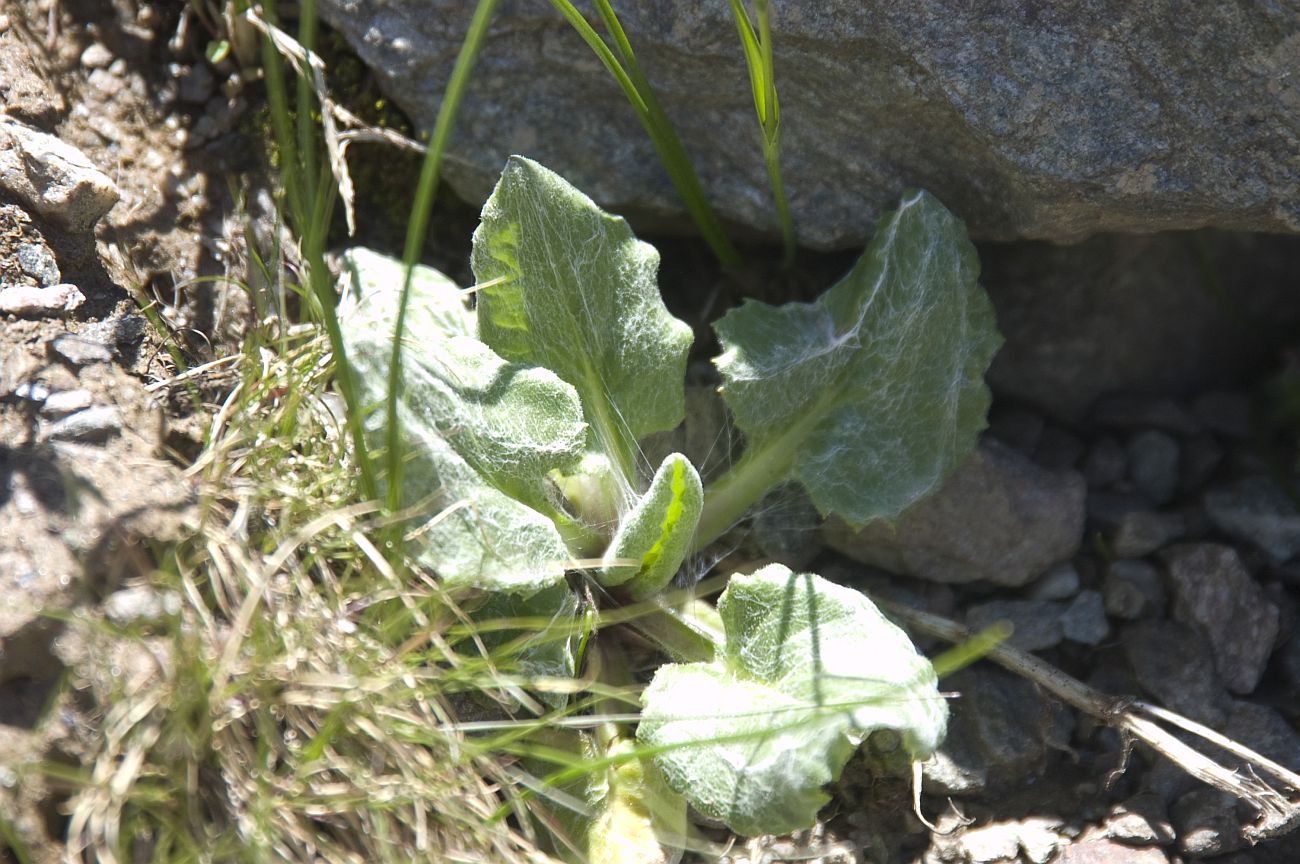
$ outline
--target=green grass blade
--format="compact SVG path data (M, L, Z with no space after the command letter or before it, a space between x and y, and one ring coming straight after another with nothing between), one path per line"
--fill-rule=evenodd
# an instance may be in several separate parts
M630 43L608 0L596 0L595 5L602 21L613 38L622 63L569 0L551 0L553 6L576 30L620 85L645 129L674 187L705 241L723 266L736 267L741 263L741 257L726 235L705 194L688 156L636 59Z
M368 454L362 424L362 407L359 403L353 370L348 361L335 312L335 299L323 258L324 243L337 191L332 182L323 182L317 178L306 179L307 160L298 144L298 129L291 127L288 93L282 62L269 36L262 34L262 54L267 96L278 155L278 165L293 226L302 238L302 253L306 264L314 313L326 329L335 361L336 383L347 405L347 426L359 469L362 494L373 500L377 489L373 466ZM309 88L306 100L294 105L299 117L310 114L313 106ZM266 4L261 9L268 25L276 26L273 4ZM305 136L310 151L316 147L315 135ZM317 164L314 155L309 163Z
M401 372L402 346L413 271L423 244L438 179L441 159L473 64L482 46L497 0L479 0L461 49L453 67L423 162L408 224L403 256L405 273L394 331L385 409L387 429L386 461L387 502L391 512L400 509L402 478L402 441L397 409L401 394Z
M780 110L775 85L769 3L765 0L755 0L756 14L758 24L757 31L742 0L728 0L735 20L750 79L751 90L762 137L764 159L783 240L783 266L789 268L793 263L796 245L794 227L783 182L780 165Z

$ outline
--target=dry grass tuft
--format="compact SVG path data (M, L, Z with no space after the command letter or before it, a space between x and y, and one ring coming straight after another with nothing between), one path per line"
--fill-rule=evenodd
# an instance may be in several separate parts
M180 611L129 635L138 652L154 660L141 674L116 674L94 690L103 715L88 779L71 802L69 856L101 861L338 861L532 862L546 860L525 825L498 816L518 806L504 760L457 732L449 703L458 694L503 692L494 661L464 628L457 604L415 568L395 573L389 528L356 500L355 474L326 387L331 365L321 337L309 337L244 351L239 382L215 411L209 445L191 471L205 502L191 538L169 554L169 572L155 574L152 587L178 596ZM104 625L93 638L121 644L124 634Z

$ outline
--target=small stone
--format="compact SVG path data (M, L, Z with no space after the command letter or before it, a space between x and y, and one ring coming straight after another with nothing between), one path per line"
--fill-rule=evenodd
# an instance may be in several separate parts
M80 64L87 69L98 69L106 67L112 62L113 58L112 52L103 44L96 42L87 47L80 56Z
M1037 817L1032 817L1018 822L1018 836L1024 858L1031 864L1046 864L1053 859L1063 842L1063 838L1058 830L1060 823L1054 820Z
M179 614L181 603L180 595L174 591L159 590L146 586L138 586L117 591L105 598L102 608L105 616L110 622L120 627L144 623L156 623L168 617Z
M50 425L47 435L49 440L91 442L104 440L121 431L121 419L117 408L110 406L97 406L72 414Z
M142 316L131 314L124 314L88 325L78 334L81 338L99 342L109 347L125 346L139 341L147 328L147 320Z
M996 823L970 830L964 833L961 842L972 864L1011 864L1018 859L1020 844L1018 826L1014 823Z
M1046 702L1033 684L1002 670L984 664L965 668L945 679L944 686L961 694L951 705L951 713L947 737L939 749L923 766L925 788L937 794L978 794L989 789L1023 784L1043 768L1054 717Z
M1080 584L1080 578L1077 568L1070 562L1066 561L1053 566L1043 577L1033 584L1029 597L1035 600L1064 600L1069 599L1079 592Z
M1201 431L1200 423L1177 403L1169 399L1153 399L1137 395L1118 394L1100 398L1092 409L1091 420L1098 427L1127 429L1146 428L1157 429L1181 436L1189 436Z
M93 396L88 390L82 389L59 391L52 393L45 399L40 412L47 416L56 417L63 416L90 407L93 403Z
M1111 616L1125 620L1135 620L1141 618L1163 618L1167 603L1163 581L1156 567L1144 561L1125 559L1119 559L1108 565L1103 587L1104 610Z
M1050 472L997 441L985 440L936 493L904 512L894 526L875 521L856 533L840 520L830 519L822 533L828 545L859 562L943 583L962 584L983 580L998 585L1017 587L1034 580L1055 563L1072 558L1081 545L1086 488L1082 477L1073 471Z
M1167 845L1173 842L1175 838L1173 827L1169 820L1164 802L1157 794L1143 793L1115 806L1105 823L1106 836L1119 842L1136 846Z
M75 334L61 334L49 342L50 349L53 353L75 366L83 366L95 363L106 363L112 361L113 351L101 342L87 339Z
M40 382L24 382L16 387L13 394L18 398L37 403L43 403L50 397L50 392L47 386Z
M1248 441L1252 436L1252 404L1249 394L1238 391L1209 391L1198 396L1192 404L1192 413L1207 429L1224 437L1238 441Z
M1268 477L1257 475L1244 478L1231 486L1209 490L1204 497L1204 508L1210 519L1217 528L1231 537L1252 543L1267 554L1274 563L1282 563L1300 553L1300 514L1293 500Z
M1216 669L1230 691L1241 694L1253 691L1262 675L1279 631L1279 610L1252 577L1236 551L1230 547L1212 543L1192 543L1171 547L1164 555L1170 577L1174 600L1173 617L1204 634L1214 657Z
M37 280L39 285L46 288L59 284L62 280L59 268L52 254L44 245L35 243L26 243L18 246L16 253L16 258L22 271Z
M23 316L46 317L59 316L76 309L84 303L86 298L74 284L60 284L49 287L38 287L23 285L0 285L0 312Z
M1188 627L1171 621L1146 620L1125 626L1120 641L1136 684L1165 707L1213 727L1220 727L1227 715L1228 699L1216 670L1214 658L1202 635Z
M1086 590L1079 593L1062 614L1060 619L1064 637L1078 643L1095 646L1100 644L1111 634L1101 593L1093 590Z
M1082 471L1090 489L1097 489L1110 487L1122 479L1126 474L1128 469L1127 454L1122 445L1112 436L1102 436L1090 447L1083 465Z
M1205 857L1224 854L1242 848L1244 844L1235 810L1236 799L1232 796L1212 788L1201 788L1182 796L1171 808L1172 821L1177 831L1179 848L1189 855Z
M1065 845L1057 864L1168 864L1168 857L1157 847L1134 848L1108 839L1096 839Z
M969 608L966 615L966 623L973 630L981 630L1003 621L1010 623L1014 629L1007 643L1024 651L1037 651L1055 647L1063 639L1062 617L1063 607L1061 603L1037 600L1000 600L974 605Z
M1111 541L1112 553L1121 558L1139 558L1152 553L1183 534L1186 528L1184 516L1176 513L1160 513L1146 510L1124 512L1120 517Z
M1177 491L1179 482L1180 446L1170 434L1156 430L1146 430L1135 436L1129 443L1127 449L1130 476L1137 491L1154 504L1159 505L1167 503Z
M0 114L0 188L42 216L73 232L86 232L117 203L121 194L113 181L96 167L84 153L53 136Z

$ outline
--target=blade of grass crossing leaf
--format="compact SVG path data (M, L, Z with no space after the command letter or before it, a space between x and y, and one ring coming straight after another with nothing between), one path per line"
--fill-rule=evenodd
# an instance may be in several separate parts
M473 64L482 46L497 0L479 0L447 85L423 162L412 207L403 253L405 273L399 306L394 327L385 410L387 434L386 447L387 504L393 512L400 508L402 480L402 443L398 409L401 392L401 354L413 271L423 243L438 179L441 159Z
M658 103L652 87L637 62L629 41L608 0L596 0L595 6L604 24L614 38L622 63L569 0L552 0L552 5L571 25L620 85L645 129L675 189L703 237L720 262L727 267L737 267L742 259L727 237L705 195L689 159L666 114Z

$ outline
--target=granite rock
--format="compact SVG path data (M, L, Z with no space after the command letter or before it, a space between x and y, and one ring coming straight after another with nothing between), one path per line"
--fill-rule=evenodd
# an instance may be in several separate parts
M1289 4L1212 5L1189 17L1176 7L1108 1L1082 5L973 4L958 0L878 2L800 0L774 6L773 40L782 118L783 172L801 242L821 248L861 246L881 212L908 186L923 185L968 219L978 237L1073 242L1099 231L1148 232L1207 226L1270 232L1300 232L1300 174L1294 118L1300 105L1300 10ZM579 37L546 3L501 2L475 67L445 163L445 177L466 200L483 201L509 153L523 153L557 171L605 206L680 219L681 207L625 96ZM707 196L726 220L772 235L777 231L747 76L728 4L662 0L622 5L618 14L639 59L695 164ZM320 13L376 72L380 85L422 130L431 128L474 6L452 0L324 0Z
M116 204L121 194L112 180L97 168L81 151L53 136L0 114L0 188L40 215L73 232L86 232Z
M1173 597L1173 617L1203 634L1214 657L1217 671L1229 690L1241 694L1252 692L1257 685L1275 645L1279 630L1279 610L1253 578L1238 554L1232 547L1211 543L1189 543L1171 547L1163 554L1169 574Z

